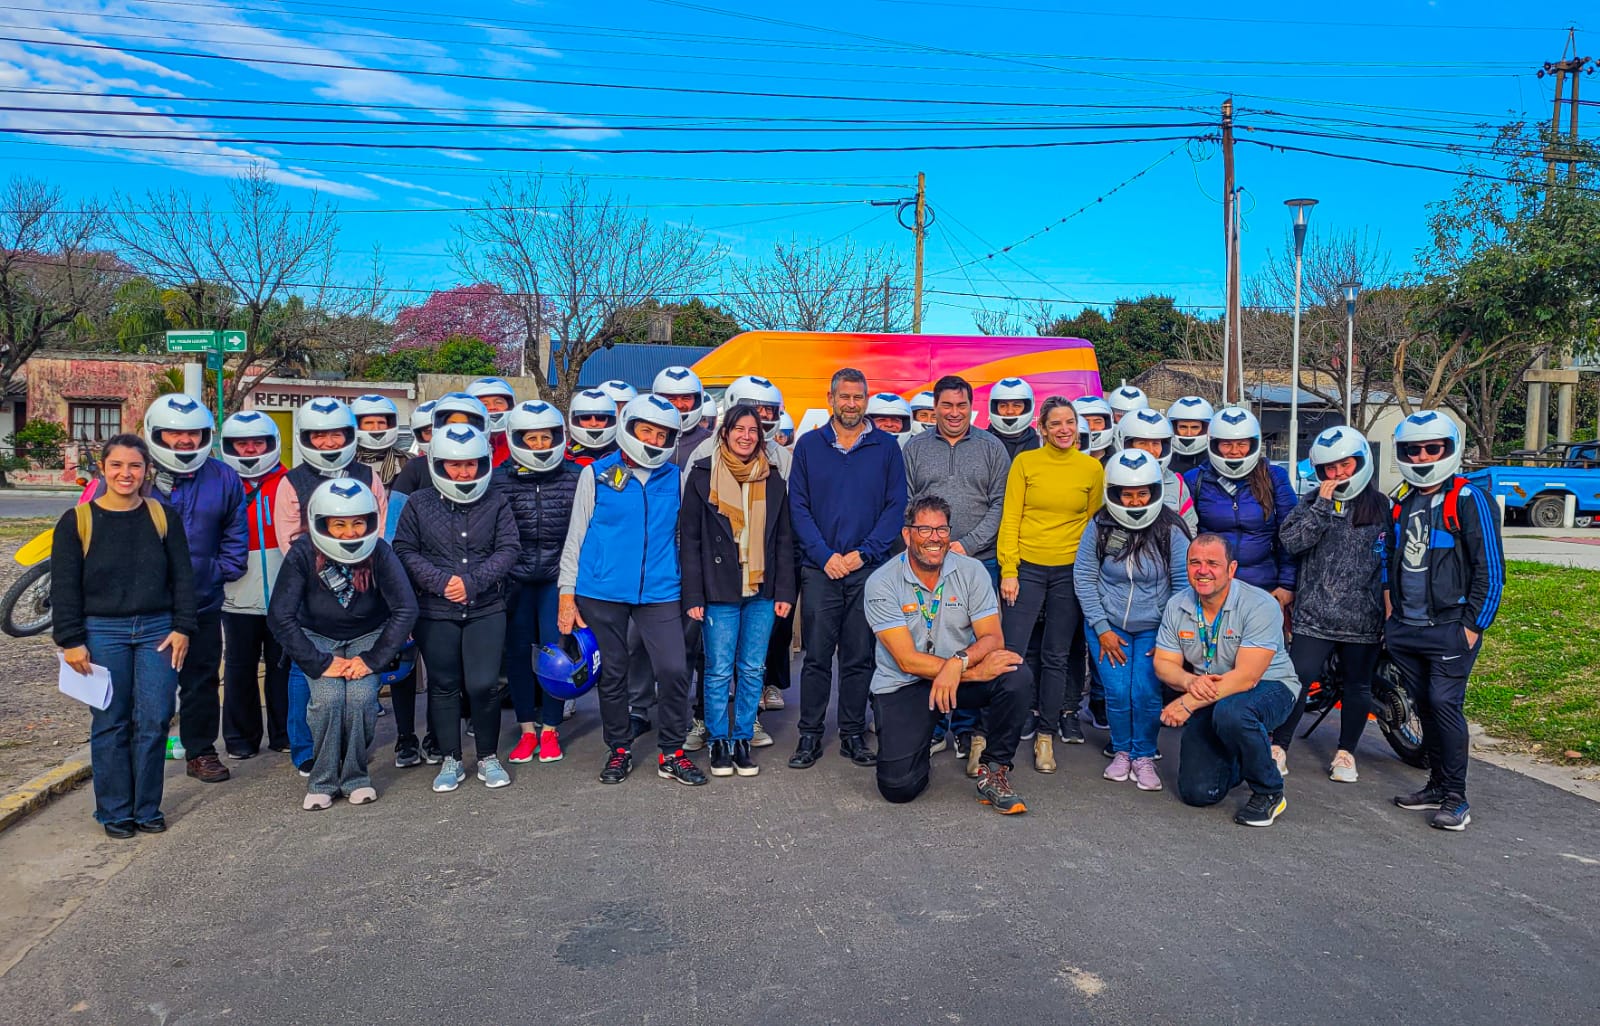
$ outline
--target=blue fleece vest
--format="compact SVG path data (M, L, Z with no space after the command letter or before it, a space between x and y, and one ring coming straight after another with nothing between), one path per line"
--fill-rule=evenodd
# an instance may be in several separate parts
M651 472L648 482L642 485L619 453L613 453L591 464L595 479L595 504L579 559L576 593L587 598L633 605L680 601L680 571L677 538L680 497L679 468L670 462ZM618 467L627 475L621 492L604 482L609 472Z

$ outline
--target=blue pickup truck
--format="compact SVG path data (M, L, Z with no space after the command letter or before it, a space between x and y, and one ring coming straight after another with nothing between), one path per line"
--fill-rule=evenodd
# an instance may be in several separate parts
M1483 467L1465 475L1472 484L1503 502L1507 523L1525 523L1534 527L1554 528L1563 527L1568 496L1575 500L1575 527L1589 527L1600 514L1600 440L1550 446L1538 453L1512 454L1509 458L1513 463Z

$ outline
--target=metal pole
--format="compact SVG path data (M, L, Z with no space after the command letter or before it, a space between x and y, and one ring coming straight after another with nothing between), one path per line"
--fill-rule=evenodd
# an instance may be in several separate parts
M216 353L216 402L217 432L216 437L220 447L220 437L221 427L224 420L224 356L221 350L219 341Z
M1297 223L1294 227L1295 257L1295 283L1290 390L1289 450L1288 459L1291 484L1298 494L1298 439L1299 435L1298 404L1300 365L1301 302L1303 261L1302 250L1306 231L1304 223Z

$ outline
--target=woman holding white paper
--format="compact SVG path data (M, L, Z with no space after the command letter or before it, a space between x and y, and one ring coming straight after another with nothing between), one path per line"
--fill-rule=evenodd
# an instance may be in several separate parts
M132 434L118 434L105 443L101 462L108 489L90 504L63 513L53 533L51 594L54 638L67 664L82 675L91 673L91 664L108 668L113 686L109 706L92 712L91 756L97 818L109 837L123 839L166 830L161 804L166 737L175 706L178 678L197 619L193 572L181 519L144 493L152 462L145 441Z

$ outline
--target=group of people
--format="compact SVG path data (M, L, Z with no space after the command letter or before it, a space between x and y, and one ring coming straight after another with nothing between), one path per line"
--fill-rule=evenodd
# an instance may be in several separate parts
M950 375L908 403L846 367L829 381L829 421L795 440L779 389L760 376L738 378L715 404L690 368L670 367L641 395L620 381L574 394L565 413L490 376L411 411L414 456L398 449L399 413L385 397L313 398L294 413L294 469L285 471L275 422L254 410L227 418L212 458L212 419L195 399L163 395L146 412L143 436L120 434L104 444L104 479L90 503L62 516L53 542L55 639L73 668L109 667L112 703L92 716L96 817L112 837L161 830L162 751L176 699L188 774L211 784L229 779L215 737L231 760L285 751L306 781L305 810L376 800L368 762L384 683L392 699L395 766L437 765L433 791L455 791L468 777L462 734L472 737L475 777L490 789L512 783L506 764L559 761L571 697L593 686L600 708L606 785L631 775L638 739L654 731L657 776L689 786L711 777L756 776L754 749L774 743L758 713L784 707L797 609L803 644L797 744L786 765L804 771L823 757L827 710L833 704L841 757L873 770L885 800L909 803L928 787L934 755L953 747L983 802L1005 814L1027 810L1010 777L1025 743L1037 773L1056 772L1055 744L1084 744L1084 720L1107 732L1105 779L1159 792L1160 726L1184 729L1176 790L1188 805L1213 805L1243 781L1251 792L1235 821L1267 827L1286 809L1283 779L1306 688L1336 655L1345 678L1340 737L1328 774L1351 784L1381 646L1406 675L1422 714L1430 768L1426 787L1394 801L1450 831L1467 826L1465 680L1498 605L1504 565L1494 505L1459 477L1460 432L1442 412L1412 414L1395 434L1403 490L1393 502L1375 486L1372 449L1356 430L1336 426L1313 439L1314 492L1301 501L1286 472L1264 459L1259 422L1246 410L1185 396L1162 414L1126 384L1103 397L1037 399L1027 381L1007 378L990 388L987 429L975 428L971 384ZM519 730L502 763L502 701L508 695ZM427 717L419 740L415 700L425 671Z

